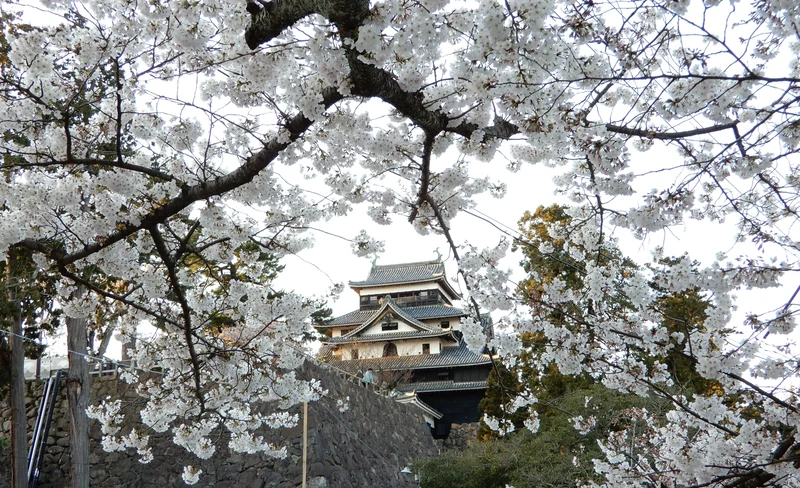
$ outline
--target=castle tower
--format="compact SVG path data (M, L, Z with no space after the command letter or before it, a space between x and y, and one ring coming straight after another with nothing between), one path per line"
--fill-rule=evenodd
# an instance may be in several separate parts
M327 338L320 352L320 358L351 374L360 374L370 368L374 371L376 382L408 397L410 402L417 403L435 420L434 437L447 437L450 425L479 421L478 403L485 393L491 361L488 355L475 353L466 348L460 332L460 319L468 314L453 304L461 298L446 278L443 262L434 261L389 265L374 265L364 281L352 281L348 284L359 296L360 309L335 318L327 324L316 326L326 332Z

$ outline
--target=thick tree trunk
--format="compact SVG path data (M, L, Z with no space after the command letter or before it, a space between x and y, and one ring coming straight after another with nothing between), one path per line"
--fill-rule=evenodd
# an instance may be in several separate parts
M87 353L86 317L67 317L67 338L69 351L69 367L66 385L66 392L68 400L70 417L70 455L71 488L88 488L90 479L89 462L89 432L88 417L86 412L89 405L90 381L88 362L85 357Z
M27 458L28 454L27 425L27 418L25 404L24 357L24 346L22 338L22 328L23 322L18 293L19 286L16 282L14 258L9 258L7 262L8 294L14 315L12 321L11 335L9 339L11 347L10 397L11 405L11 436L12 458L12 488L27 488Z

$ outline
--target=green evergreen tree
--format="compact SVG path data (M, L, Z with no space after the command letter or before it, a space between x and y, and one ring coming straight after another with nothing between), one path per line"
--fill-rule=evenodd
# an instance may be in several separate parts
M718 381L704 378L698 374L695 368L695 361L690 355L683 351L683 344L678 342L674 334L678 333L688 338L693 333L704 331L704 322L707 317L707 310L710 304L709 300L700 294L699 288L694 288L678 293L668 293L654 282L649 285L658 293L657 308L660 312L662 317L661 325L669 331L672 348L665 357L647 358L648 366L658 360L666 364L672 380L674 390L690 398L694 394L722 394L723 390ZM654 272L658 272L658 267L668 267L675 264L676 258L663 258L654 264Z
M523 254L521 265L528 275L518 286L518 293L524 303L530 306L535 314L547 318L550 322L577 330L584 326L584 318L593 312L594 305L591 300L577 300L566 302L555 308L541 300L545 287L557 279L565 283L566 289L577 290L582 289L585 272L582 263L571 256L565 246L565 238L573 229L572 219L561 206L554 205L547 207L540 207L533 213L526 212L518 224L524 238L517 241L515 248ZM489 376L489 388L481 406L482 412L490 416L507 418L519 429L527 416L524 412L504 412L502 400L507 397L505 390L511 393L529 390L538 398L537 413L545 420L548 415L548 402L569 392L594 383L594 379L585 374L575 377L562 375L554 364L544 366L542 370L532 367L547 344L540 334L532 333L521 336L525 351L519 358L511 371L503 371L502 386L494 372ZM683 347L673 333L678 332L687 337L694 332L702 330L709 301L699 293L699 289L692 289L679 293L671 293L659 287L654 282L649 285L657 295L656 299L662 318L661 323L670 333L671 348L665 357L653 357L642 351L635 351L649 367L658 361L666 364L674 384L672 388L681 394L708 393L719 389L718 383L701 377L694 368L694 361L683 351ZM617 278L617 292L606 298L611 304L604 303L606 310L625 312L630 310L630 303L621 288L639 267L616 248L606 244L596 256L599 266L614 264L621 270ZM671 266L677 261L673 258L664 258L650 266L656 274L660 268ZM481 429L481 437L492 437L484 423ZM541 252L542 247L551 251Z
M7 261L0 261L0 283L7 289L5 293L0 293L0 329L8 331L12 329L11 323L17 314L22 318L23 334L27 340L24 344L25 357L29 359L40 358L46 349L32 341L38 339L40 332L52 332L59 327L62 320L62 314L55 304L55 276L43 274L35 275L31 252L15 248L12 255L16 265L11 276ZM5 397L8 393L12 362L9 336L0 333L0 397ZM11 300L12 295L16 300Z
M501 366L490 374L487 394L479 406L485 415L504 419L513 424L517 432L502 438L483 423L480 432L481 442L462 453L452 453L419 465L423 487L468 486L459 483L483 482L489 475L494 481L474 486L503 487L507 483L517 487L574 487L576 480L590 481L596 477L592 460L605 457L597 444L611 432L632 426L638 409L646 408L651 413L666 409L666 401L649 399L608 389L588 374L572 376L562 374L554 364L540 366L536 362L547 345L542 334L531 333L521 336L525 351L511 368ZM584 326L584 320L598 306L589 300L578 299L553 307L542 300L546 286L559 278L569 290L582 289L585 272L583 263L574 258L565 247L566 238L573 229L572 220L563 207L553 205L525 214L518 224L524 237L514 246L524 255L520 264L528 275L519 285L518 294L534 313L555 324L576 329ZM700 376L674 333L690 334L702 330L709 302L696 288L675 294L659 288L655 282L650 284L662 316L661 325L667 328L672 347L664 357L650 357L643 351L632 350L650 367L657 361L667 364L673 384L671 390L690 397L693 393L707 394L716 391L718 384ZM606 245L595 256L595 263L601 266L613 264L619 271L617 291L603 305L606 310L626 312L632 307L621 288L639 267L613 246ZM539 430L534 435L523 427L530 414L527 409L511 412L504 408L510 395L528 390L538 398L534 408L539 420ZM651 265L654 273L676 262L667 258ZM580 418L594 427L584 432L575 429ZM641 435L647 435L647 426L641 425Z

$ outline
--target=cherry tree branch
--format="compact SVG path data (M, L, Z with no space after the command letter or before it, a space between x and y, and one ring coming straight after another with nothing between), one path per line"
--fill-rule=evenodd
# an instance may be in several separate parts
M255 49L260 45L272 39L301 19L315 13L319 14L337 23L345 24L351 29L359 25L369 13L369 2L364 0L273 0L269 2L254 0L247 0L247 10L251 15L251 22L245 33L245 41L250 49Z
M156 225L152 225L148 230L151 235L156 248L166 268L171 287L177 298L182 310L183 321L182 327L192 367L195 386L195 393L202 411L205 407L205 401L202 390L202 385L201 366L194 346L192 325L191 310L187 300L178 276L175 264L177 260L178 256L172 257L161 234Z
M426 132L435 135L445 131L455 133L468 139L477 130L483 130L485 137L507 139L520 132L516 126L497 117L492 126L482 128L476 124L464 122L449 128L451 118L436 110L429 110L420 91L410 92L402 88L393 75L373 65L360 61L361 53L349 48L345 52L350 70L351 93L356 96L372 98L378 98L392 106ZM369 13L368 2L349 0L303 0L295 2L284 0L276 0L269 3L252 15L251 23L246 31L245 38L249 47L253 49L271 40L285 29L304 17L315 13L324 16L335 23L344 37L350 37L350 43L357 35L356 29Z
M606 130L616 133L653 139L666 140L674 140L721 131L737 127L738 121L734 121L709 127L677 132L661 132L631 128L612 124L606 124Z
M723 373L727 376L735 380L745 384L759 394L770 399L771 400L782 407L795 413L800 413L797 408L794 407L785 401L782 400L771 393L759 387L755 384L736 374L732 373Z
M229 173L210 180L182 188L181 195L171 199L147 213L137 222L130 222L123 224L105 236L98 236L93 243L86 245L72 253L66 253L59 246L33 239L24 239L15 245L42 252L61 265L71 264L111 246L143 229L151 228L177 214L196 202L220 195L245 185L270 164L293 142L300 138L314 122L301 114L297 114L284 124L284 128L288 133L288 138L273 138L260 150L248 158L240 167ZM327 108L344 98L333 88L322 91L323 104Z
M431 155L436 136L427 132L423 146L422 162L420 174L420 184L417 201L413 206L408 218L408 221L412 223L416 218L418 214L419 208L428 197L428 191L430 179L430 171Z
M180 323L177 322L162 314L160 314L127 298L132 292L141 287L141 285L139 285L129 292L124 295L115 294L107 291L99 287L90 281L82 278L76 274L68 270L64 265L59 268L59 273L70 280L79 285L85 286L89 290L99 295L110 299L140 311L156 319L180 328Z
M166 181L171 181L176 180L174 176L154 169L123 162L121 159L111 160L107 160L95 158L73 158L68 161L55 160L38 162L11 162L6 164L0 165L0 168L20 168L43 167L63 167L66 165L75 165L105 167L110 167L122 169L144 174L151 177Z

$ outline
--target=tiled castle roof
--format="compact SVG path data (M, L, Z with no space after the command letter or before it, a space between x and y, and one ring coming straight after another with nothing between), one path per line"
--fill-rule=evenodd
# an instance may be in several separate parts
M389 285L405 283L417 283L431 281L441 281L443 286L456 299L461 298L452 288L446 278L444 265L440 260L432 261L387 265L373 265L366 280L349 282L351 288L358 289L370 287Z
M464 315L464 311L459 308L440 305L430 305L428 306L402 307L402 311L407 315L415 319L420 320L435 318L439 318L456 317ZM314 327L324 328L332 326L347 325L358 325L362 324L368 320L374 315L380 312L377 310L357 310L335 318L327 324L317 325Z
M438 261L429 261L425 262L387 265L377 265L373 266L367 279L362 281L350 281L351 286L363 286L425 281L439 278L444 276L444 266L442 262Z
M443 414L421 400L414 391L406 391L395 397L395 401L402 404L407 404L414 405L433 418L437 420L443 418Z

